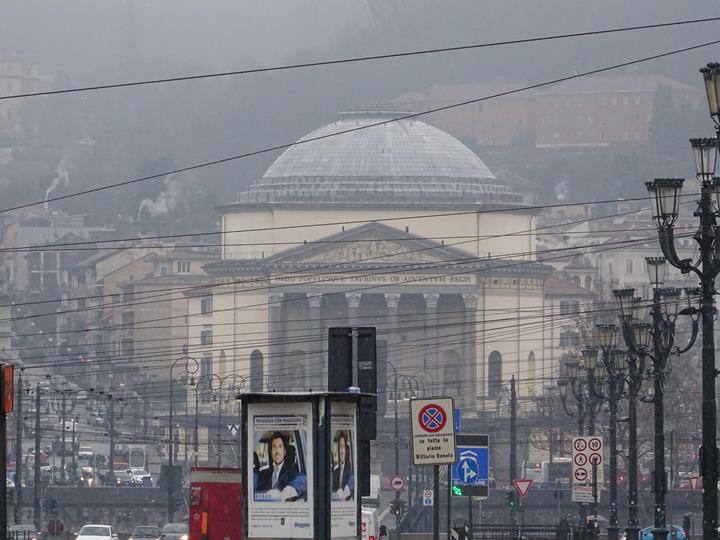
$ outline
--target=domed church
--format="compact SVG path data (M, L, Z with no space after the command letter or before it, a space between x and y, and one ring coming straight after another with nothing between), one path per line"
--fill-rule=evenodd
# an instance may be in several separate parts
M336 121L308 134L279 156L263 175L237 196L237 201L222 206L222 259L205 267L215 284L208 326L212 331L212 357L205 357L203 370L245 376L252 390L319 390L327 387L327 329L336 326L376 326L378 342L379 393L385 393L385 380L397 375L401 388L421 380L427 393L453 395L465 415L494 406L513 373L521 393L540 392L552 363L544 347L544 283L552 268L535 261L535 210L523 204L523 195L496 177L477 155L449 134L417 119L401 119L406 113L379 111L341 113Z

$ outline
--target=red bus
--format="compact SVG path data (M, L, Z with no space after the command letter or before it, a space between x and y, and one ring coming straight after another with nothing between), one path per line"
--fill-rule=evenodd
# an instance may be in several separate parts
M191 471L189 498L189 540L243 540L243 518L241 472L240 468L227 468L193 467Z

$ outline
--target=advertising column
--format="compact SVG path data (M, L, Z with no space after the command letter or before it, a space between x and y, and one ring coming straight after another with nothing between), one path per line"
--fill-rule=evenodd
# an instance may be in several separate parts
M249 403L247 410L248 433L247 470L253 473L247 477L250 483L248 491L248 538L314 538L313 515L314 510L313 459L312 405L308 403L273 403L269 404Z

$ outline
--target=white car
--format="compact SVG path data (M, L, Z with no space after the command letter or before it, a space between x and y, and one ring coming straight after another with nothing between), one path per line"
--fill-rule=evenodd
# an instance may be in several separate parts
M75 540L117 540L118 536L110 525L88 524L81 528Z

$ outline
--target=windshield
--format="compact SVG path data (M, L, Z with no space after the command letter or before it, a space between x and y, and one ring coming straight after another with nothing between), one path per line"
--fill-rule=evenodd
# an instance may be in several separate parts
M136 527L131 535L136 536L148 537L150 536L154 537L159 536L160 530L156 527Z
M21 531L36 532L36 529L34 525L15 525L10 527L9 531Z
M104 526L88 525L81 528L78 535L97 536L110 536L110 526Z
M188 528L186 524L178 523L173 523L164 525L162 533L183 533L187 532Z

